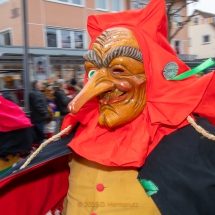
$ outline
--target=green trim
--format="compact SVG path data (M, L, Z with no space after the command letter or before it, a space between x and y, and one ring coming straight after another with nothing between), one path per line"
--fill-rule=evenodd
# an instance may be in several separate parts
M207 69L214 65L215 65L215 61L211 58L210 58L198 66L192 69L177 76L171 79L168 80L178 81L176 80L182 80L187 78L191 76L201 72L202 71Z
M158 188L152 181L144 179L139 178L138 180L146 192L148 197L149 196L150 196L157 193L159 190Z
M13 167L11 166L1 171L0 172L0 177L2 175L10 169Z

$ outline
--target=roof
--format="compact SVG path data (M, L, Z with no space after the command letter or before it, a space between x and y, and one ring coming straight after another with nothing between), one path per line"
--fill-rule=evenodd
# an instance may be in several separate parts
M210 18L215 17L215 14L209 13L199 10L195 10L193 14L196 13L197 13L203 17L206 18ZM215 23L209 23L212 25L215 27Z

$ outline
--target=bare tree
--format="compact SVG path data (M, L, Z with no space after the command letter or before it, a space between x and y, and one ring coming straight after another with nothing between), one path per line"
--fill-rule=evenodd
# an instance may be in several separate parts
M171 41L179 32L180 31L191 21L192 17L196 16L198 14L187 15L187 12L185 15L181 15L183 14L182 12L187 6L196 2L198 1L194 0L173 0L166 0L167 6L167 11L166 9L167 14L168 24L168 40ZM174 21L176 23L177 27L174 31L173 29L173 25ZM179 5L181 6L178 6Z
M181 15L183 14L182 12L186 9L188 5L198 2L198 0L165 0L166 2L167 7L166 10L168 22L168 40L171 41L179 32L180 31L189 23L193 16L196 16L196 14L194 15L187 15L187 12L185 15ZM132 9L137 8L141 8L146 6L150 0L131 0L131 7ZM173 23L176 23L177 27L175 30L173 27Z

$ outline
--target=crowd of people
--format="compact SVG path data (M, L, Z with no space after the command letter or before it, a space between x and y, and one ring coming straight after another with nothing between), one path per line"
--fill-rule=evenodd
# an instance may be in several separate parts
M48 139L60 131L61 124L64 118L69 112L67 108L68 105L71 101L79 92L82 88L83 81L77 82L74 78L68 81L61 79L54 81L49 79L42 81L38 80L32 81L32 89L29 93L29 100L30 112L29 114L23 111L20 103L13 100L11 95L18 96L19 90L13 92L13 93L5 91L0 94L0 102L1 106L0 111L0 116L1 120L0 127L0 176L15 164L21 161L36 150L45 139Z
M35 126L43 135L46 139L51 137L60 130L60 127L64 118L69 112L67 106L69 103L77 94L82 88L82 82L78 83L74 78L66 82L64 79L59 79L53 82L35 80L32 84L32 89L29 95L29 100L31 115L31 121ZM43 140L41 139L40 145Z

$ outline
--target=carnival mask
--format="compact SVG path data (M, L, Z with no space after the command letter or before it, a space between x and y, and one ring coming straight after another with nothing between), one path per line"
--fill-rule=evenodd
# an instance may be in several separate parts
M100 114L98 119L99 125L110 127L116 127L128 123L137 117L144 109L146 102L146 92L145 88L146 84L146 78L143 65L142 55L139 49L139 46L132 31L125 28L113 28L105 31L98 37L92 45L90 50L85 53L84 57L86 61L85 67L88 77L88 81L82 90L69 105L71 113L76 114L85 103L95 97L99 97L99 106Z

